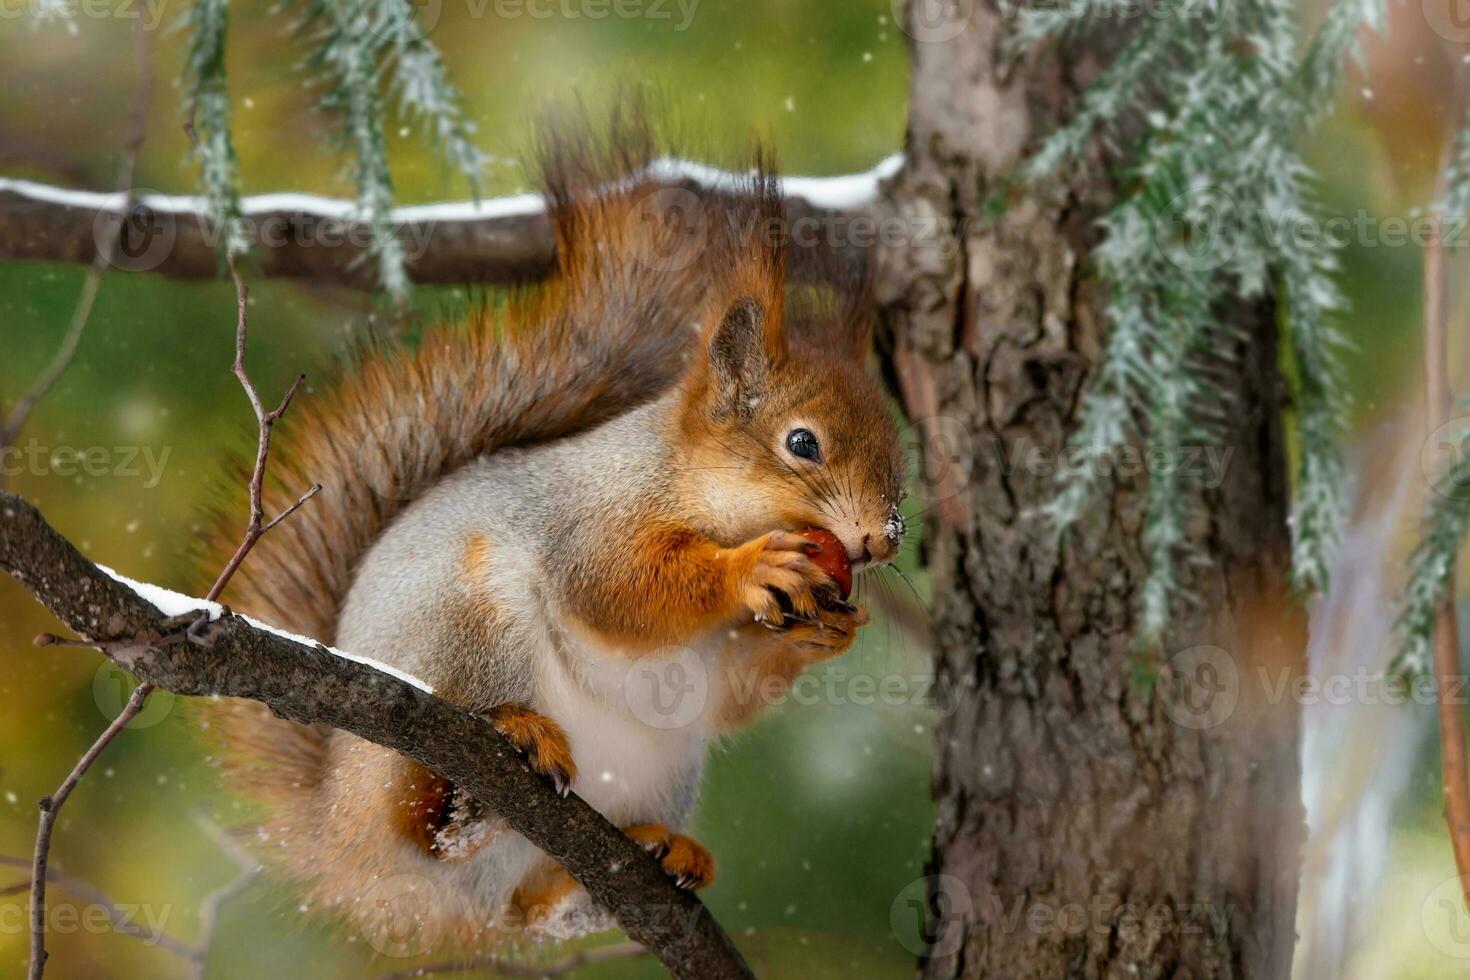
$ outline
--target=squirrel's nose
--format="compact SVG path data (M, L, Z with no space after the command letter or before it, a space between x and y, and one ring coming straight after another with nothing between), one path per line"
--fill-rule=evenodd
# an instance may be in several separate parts
M875 562L883 562L892 558L898 549L896 545L887 535L880 535L875 539L872 534L865 534L863 538L863 552L860 562L865 565ZM874 550L875 542L877 551Z

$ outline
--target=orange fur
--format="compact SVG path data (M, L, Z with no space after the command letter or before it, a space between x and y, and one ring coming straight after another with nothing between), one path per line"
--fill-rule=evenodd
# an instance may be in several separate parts
M399 832L413 841L426 853L435 849L437 835L447 821L453 788L451 783L417 764L405 760L395 816Z
M857 629L869 621L867 611L857 606L848 611L823 604L815 619L797 621L778 633L757 623L738 629L721 653L720 662L725 699L719 706L715 727L726 732L752 722L761 710L780 698L799 675L811 665L840 656L848 651L855 640Z
M577 770L565 733L556 722L522 705L504 704L490 710L486 716L493 726L527 757L528 764L536 771L552 778L559 787L569 786L575 780Z
M656 858L665 872L682 888L700 890L712 884L716 875L716 863L712 854L694 838L673 831L662 823L647 823L623 827L623 832ZM516 890L512 902L527 922L533 925L549 916L561 902L582 887L561 865L548 859L539 863Z
M556 267L546 281L476 312L458 329L434 331L412 352L387 341L365 349L342 381L321 398L301 402L275 436L265 510L279 513L311 481L324 487L313 501L261 540L224 597L233 607L330 644L360 560L392 521L446 475L488 453L574 436L677 388L678 417L664 437L695 465L668 478L627 526L607 527L585 554L557 555L555 605L610 647L633 655L757 617L776 627L786 614L819 618L818 593L828 579L806 556L812 545L788 531L841 518L808 476L778 458L781 430L796 412L811 420L842 465L843 506L878 529L899 495L902 465L883 393L862 370L867 324L852 312L867 296L852 283L786 296L783 210L778 183L760 155L749 180L705 198L693 237L677 222L655 184L638 173L653 156L653 137L635 119L619 113L606 140L560 132L548 137L540 158L557 251ZM449 783L372 745L278 719L258 704L211 708L229 777L274 810L261 836L282 846L265 851L292 877L310 881L319 904L339 904L378 878L397 835L442 860L460 813L475 809ZM509 619L488 587L497 542L474 532L458 555L465 593L446 597L444 613L463 623L469 649L494 650ZM501 704L486 715L541 771L566 787L577 775L565 735L556 723L520 704ZM786 684L807 664L847 648L800 622L779 635L762 627L752 671ZM628 828L682 884L700 888L714 877L714 861L703 847L659 824ZM321 840L319 815L332 805L321 778L325 771L365 774L356 784L336 784L395 811L383 825L362 817L341 840ZM474 658L447 654L429 678L439 695L479 711L494 703L478 685ZM575 886L550 861L519 884L515 905L552 906ZM472 895L427 906L424 918L469 942L479 937L485 910L465 911ZM214 569L235 546L239 522L232 502L205 534L204 566ZM701 481L721 472L722 492L761 504L759 526L736 525ZM736 399L717 350L748 355L759 346L760 377L740 378ZM758 346L720 348L735 314L760 330ZM725 726L749 720L758 704L725 705ZM482 840L452 849L461 860Z
M674 832L662 823L647 823L624 828L624 833L659 859L664 870L682 887L699 890L713 883L716 871L715 860L708 850L691 837Z

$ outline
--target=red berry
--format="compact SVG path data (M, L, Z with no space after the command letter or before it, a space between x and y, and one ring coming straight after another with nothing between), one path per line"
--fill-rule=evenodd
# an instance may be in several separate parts
M853 578L851 564L845 547L837 537L829 531L821 528L810 528L796 533L818 545L819 549L808 557L831 577L845 601L851 593Z

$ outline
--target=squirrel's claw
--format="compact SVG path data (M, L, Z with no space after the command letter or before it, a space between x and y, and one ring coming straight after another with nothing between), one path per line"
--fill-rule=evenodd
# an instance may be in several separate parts
M713 882L715 874L715 860L708 850L691 837L673 832L665 824L651 823L624 828L624 832L659 861L663 869L681 889L698 890Z
M487 720L505 737L533 770L549 778L559 796L565 798L570 793L577 771L565 733L555 721L519 704L507 703L496 707L486 713Z
M819 607L817 591L832 584L829 575L812 561L810 556L817 546L809 540L789 532L776 531L747 543L740 550L749 554L751 563L744 582L742 600L758 621L774 628L781 628L788 614L802 620L816 617Z

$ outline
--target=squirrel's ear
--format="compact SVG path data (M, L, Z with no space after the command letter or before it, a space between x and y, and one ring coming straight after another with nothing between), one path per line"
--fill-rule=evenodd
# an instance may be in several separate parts
M715 413L718 418L734 414L749 415L773 362L779 357L783 346L778 326L759 303L751 297L743 297L730 305L708 341L708 356L712 375Z

